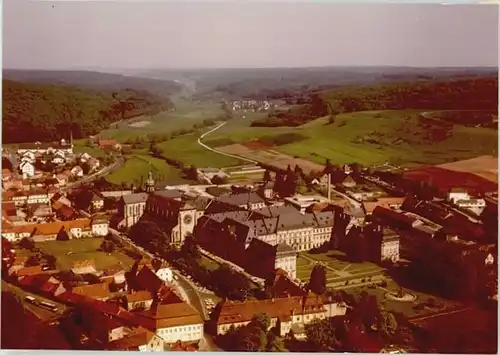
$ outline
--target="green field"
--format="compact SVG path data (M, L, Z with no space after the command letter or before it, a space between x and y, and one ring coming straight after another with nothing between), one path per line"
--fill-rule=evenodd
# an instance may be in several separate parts
M98 250L104 238L83 238L81 239L74 239L66 241L52 241L37 243L37 246L44 252L57 258L56 265L59 270L67 270L71 269L75 261L94 260L97 270L103 270L109 268L128 268L133 264L134 260L119 251L116 251L110 254Z
M328 124L328 118L320 118L299 127L250 127L251 122L246 120L231 121L223 127L206 138L205 143L209 145L230 140L236 142L250 141L265 136L292 132L305 135L308 139L276 147L273 149L293 156L297 156L318 163L324 163L328 157L334 164L341 164L357 162L364 165L369 165L387 161L406 166L425 164L436 164L488 154L497 155L497 131L493 129L455 125L452 136L440 142L433 144L423 140L422 136L425 132L417 124L418 111L405 110L407 111L368 111L337 115L333 124ZM378 143L355 143L356 138L375 138Z
M199 168L204 167L227 167L242 164L242 161L210 151L199 145L197 142L199 134L188 134L171 140L160 143L159 146L163 151L163 155L167 157L181 161L187 166L194 165Z
M182 172L161 159L156 158L146 155L135 154L126 157L126 160L123 166L119 169L106 176L106 180L114 184L120 184L124 182L129 183L133 183L137 186L143 181L147 179L149 171L152 170L155 178L168 181L169 179L173 179L177 180L181 179Z
M149 134L156 134L171 133L176 130L192 128L194 124L199 123L206 119L217 119L222 113L220 104L210 103L197 103L186 101L175 102L176 107L175 111L162 112L152 116L144 116L140 118L136 118L118 123L115 128L110 128L101 132L99 136L104 139L114 139L120 142L124 142L132 138L147 136ZM139 127L134 127L129 125L139 121L148 121L149 124Z

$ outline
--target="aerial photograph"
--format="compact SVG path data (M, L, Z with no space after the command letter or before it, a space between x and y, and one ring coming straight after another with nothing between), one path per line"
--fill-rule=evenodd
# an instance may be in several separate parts
M60 1L4 0L3 5L2 113L1 348L39 350L175 351L496 354L498 333L498 5L288 3L284 2Z

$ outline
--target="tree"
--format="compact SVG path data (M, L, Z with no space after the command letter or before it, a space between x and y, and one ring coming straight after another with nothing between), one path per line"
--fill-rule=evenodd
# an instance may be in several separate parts
M198 178L198 171L195 165L192 165L187 169L186 174L187 178L191 180L197 180Z
M273 332L269 331L267 335L267 340L266 351L269 352L288 352L288 351L285 346L283 338L278 336Z
M267 168L264 173L264 177L263 179L265 183L266 181L266 183L272 180L271 177L270 171Z
M311 272L310 279L308 285L308 289L315 293L315 294L319 295L323 294L326 290L326 270L324 266L320 264L315 264Z
M110 240L106 239L101 243L100 248L100 249L104 251L104 252L111 253L115 251L116 247L115 243Z
M32 255L27 259L26 264L28 266L35 266L40 265L40 258L39 254L34 254L36 255Z
M202 256L197 244L193 236L191 235L187 235L184 240L183 244L181 248L181 253L189 258L196 260L200 260Z
M328 124L333 124L335 121L335 115L331 114L329 115Z
M309 343L316 351L321 352L333 351L338 349L338 341L335 334L336 330L332 323L330 319L326 318L327 319L316 319L309 323L305 325L305 331L307 339Z
M22 240L21 238L20 245L21 247L28 250L33 250L35 247L35 242L30 238L23 238Z
M228 184L228 180L226 176L215 175L211 180L212 183L216 185Z
M258 328L266 332L267 332L271 324L271 321L268 315L264 313L259 313L254 315L250 322L250 325Z
M388 341L395 335L398 329L398 324L395 317L393 313L388 312L383 309L381 310L380 319L380 323L378 328L381 336L382 336L382 338Z

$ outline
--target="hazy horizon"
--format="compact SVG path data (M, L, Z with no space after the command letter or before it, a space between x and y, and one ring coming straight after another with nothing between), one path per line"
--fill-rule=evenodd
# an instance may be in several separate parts
M5 0L3 4L4 17L3 38L3 68L33 70L89 70L109 72L119 72L135 70L182 70L357 67L451 68L498 68L498 6L489 5L369 4L326 4L198 3L69 2L37 2L22 0Z

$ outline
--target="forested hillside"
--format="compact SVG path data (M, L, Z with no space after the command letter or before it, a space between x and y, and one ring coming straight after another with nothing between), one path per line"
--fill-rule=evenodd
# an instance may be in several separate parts
M396 83L328 90L311 94L307 103L293 107L287 110L270 113L268 118L254 121L252 126L297 126L308 122L322 116L361 111L374 110L394 110L411 109L434 110L490 110L496 112L498 105L498 77L477 77L445 80L431 82L423 81Z
M68 85L93 90L118 91L130 89L139 90L144 90L160 96L170 96L179 92L182 90L182 86L174 81L166 80L159 80L148 78L137 77L91 71L61 71L39 70L3 70L3 78L9 80L26 83Z
M3 143L13 143L35 141L50 141L66 137L72 132L74 138L80 138L97 133L108 126L112 122L145 114L153 114L172 107L172 103L168 98L155 95L145 91L126 90L118 91L93 91L69 86L22 83L3 79Z

